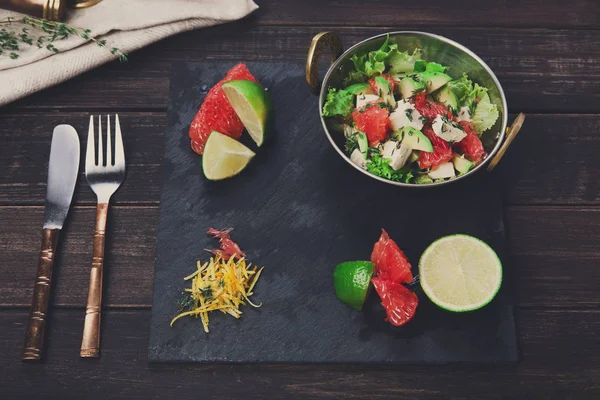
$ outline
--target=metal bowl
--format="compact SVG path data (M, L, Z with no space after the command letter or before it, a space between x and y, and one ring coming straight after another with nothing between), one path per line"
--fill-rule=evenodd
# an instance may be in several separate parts
M357 53L365 53L380 48L388 35L390 44L397 44L399 50L411 52L417 47L421 49L424 60L437 62L450 67L448 74L453 78L459 78L463 73L467 73L470 79L487 88L492 103L497 105L500 115L494 126L482 134L481 139L488 155L485 160L467 173L450 180L429 184L410 184L391 181L372 174L353 163L344 152L344 136L331 128L333 120L321 117L322 124L328 139L341 157L354 168L374 179L397 186L422 187L439 186L464 179L472 175L489 163L488 170L492 169L498 162L519 130L524 118L521 113L509 131L509 137L505 140L507 129L507 105L505 95L498 79L486 63L468 48L447 38L430 33L411 31L397 31L374 36L354 45L340 55L342 51L341 41L338 35L332 32L323 32L314 37L309 52L306 67L306 79L312 91L319 94L319 115L326 100L326 96L330 88L343 89L343 78L354 69L351 56ZM321 83L318 76L318 59L324 50L331 50L333 54L332 64Z

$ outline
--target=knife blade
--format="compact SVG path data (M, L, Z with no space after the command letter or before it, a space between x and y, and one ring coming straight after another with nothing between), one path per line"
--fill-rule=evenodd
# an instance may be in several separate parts
M58 125L54 130L52 139L48 174L47 189L45 207L45 216L44 229L62 229L72 198L78 174L80 153L80 144L78 135L75 129L69 125Z
M21 360L37 360L41 358L48 305L49 301L54 257L58 241L59 233L62 228L70 206L79 170L80 150L79 138L75 129L69 125L59 125L54 128L51 145L48 174L42 242L31 307Z

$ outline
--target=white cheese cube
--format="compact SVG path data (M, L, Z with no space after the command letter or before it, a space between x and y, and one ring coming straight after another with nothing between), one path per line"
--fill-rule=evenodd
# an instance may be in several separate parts
M432 123L432 129L437 136L441 138L447 142L458 142L468 135L461 129L451 122L447 121L443 117L438 115Z
M431 170L428 175L432 179L448 178L456 176L455 175L455 171L454 166L452 162L448 162L438 166L437 168Z
M411 147L403 143L396 142L391 140L384 143L380 151L382 157L390 160L390 167L397 170L403 167L410 156L412 152Z
M471 117L469 107L465 106L466 107L461 107L461 108L458 114L457 121L471 121Z
M391 159L396 149L398 142L393 141L391 140L387 140L380 149L380 153L383 158L386 158Z
M356 107L357 109L361 109L368 104L379 100L380 99L378 95L370 94L358 94L356 97Z
M352 152L350 157L351 161L363 169L366 169L366 163L367 161L363 153L357 148Z
M397 103L397 107L390 115L390 125L393 130L399 130L406 126L410 126L418 130L421 130L424 124L421 118L421 114L417 111L411 103L404 100L402 100Z
M398 170L404 166L409 158L412 152L411 147L402 143L398 149L397 147L392 156L392 161L391 159L390 165L394 170Z

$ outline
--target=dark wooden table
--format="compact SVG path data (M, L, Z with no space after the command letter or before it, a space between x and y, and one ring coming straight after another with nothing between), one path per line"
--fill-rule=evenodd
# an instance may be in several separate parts
M595 0L560 1L544 0L483 2L478 0L412 2L349 0L345 2L261 0L261 9L248 19L236 23L179 35L131 55L128 64L112 63L66 83L0 109L0 381L0 398L226 398L407 398L600 399L600 129L600 7ZM323 30L337 30L347 45L381 32L404 29L430 31L455 39L479 54L496 72L507 94L510 111L528 113L524 128L496 172L503 189L512 265L517 269L517 318L522 360L517 367L475 367L471 366L407 367L340 365L147 365L147 354L155 243L170 66L173 61L236 60L303 61L312 35ZM22 364L19 359L39 248L51 130L57 123L73 124L84 138L90 113L119 113L127 140L128 178L115 197L110 215L106 258L102 353L100 360L82 360L78 358L90 268L95 199L81 174L55 271L54 303L45 364Z

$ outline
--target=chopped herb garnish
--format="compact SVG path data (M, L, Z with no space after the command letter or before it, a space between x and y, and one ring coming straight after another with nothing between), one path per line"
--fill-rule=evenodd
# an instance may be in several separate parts
M406 109L405 114L408 120L411 122L413 121L413 114L412 109L408 108L410 109Z
M208 286L205 286L207 287L201 289L201 293L203 297L207 300L211 299L213 298L212 287Z
M186 294L177 302L177 312L179 313L188 311L193 308L195 302L190 295Z
M349 156L358 146L357 137L358 136L354 135L348 137L345 144L345 151Z

